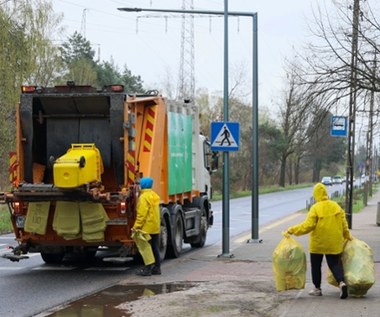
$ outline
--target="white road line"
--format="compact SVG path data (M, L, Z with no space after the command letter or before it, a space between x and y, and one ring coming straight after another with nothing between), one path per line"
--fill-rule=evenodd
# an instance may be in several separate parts
M0 271L12 270L13 271L25 269L27 267L0 267Z
M102 267L96 268L98 267L92 267L84 269L86 271L125 271L129 269L130 268L120 267L114 267L116 268L108 267Z
M49 266L43 266L39 267L36 267L31 269L31 270L36 271L67 271L77 269L77 267L67 267Z
M266 226L259 230L259 233L262 233L269 230L274 228L284 223L301 216L302 215L304 214L300 213L295 213L286 217L267 226ZM242 237L240 237L233 241L235 243L241 243L245 241L247 241L251 238L251 234L250 233Z

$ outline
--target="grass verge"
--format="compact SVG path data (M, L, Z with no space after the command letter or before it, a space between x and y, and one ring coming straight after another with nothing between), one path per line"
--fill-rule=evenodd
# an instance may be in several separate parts
M4 206L0 206L0 234L3 234L12 232L12 227L10 218L10 214L8 208Z

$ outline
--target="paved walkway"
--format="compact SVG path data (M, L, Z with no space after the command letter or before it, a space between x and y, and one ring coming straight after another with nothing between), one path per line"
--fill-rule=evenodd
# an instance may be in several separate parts
M311 282L310 265L308 261L307 281L305 289L296 293L294 299L288 303L281 317L335 316L334 315L349 317L378 316L380 309L380 282L375 283L364 298L356 298L350 297L346 300L336 300L339 293L338 289L328 284L325 279L326 275L325 269L323 272L323 279L322 284L323 296L319 297L310 297L307 293L313 286ZM263 240L262 244L244 244L243 241L234 248L232 252L236 259L242 259L259 261L270 265L272 252L280 239L279 233L285 230L291 225L301 222L306 217L306 213L295 213L294 215L276 222L261 229L259 238ZM378 191L361 212L353 215L351 232L353 236L364 241L372 248L374 255L376 280L380 281L380 227L376 225L377 215L377 206L380 201L380 191ZM306 253L308 249L308 235L295 238L304 245ZM241 237L242 241L246 237Z
M281 233L290 226L303 221L307 213L299 212L260 228L259 237L263 242L246 243L250 238L250 231L234 238L230 241L231 249L230 254L234 256L230 258L224 256L218 257L222 251L222 245L215 245L204 248L195 253L189 252L174 261L165 261L163 265L163 275L149 279L149 283L165 283L173 281L212 281L225 280L258 281L262 280L273 281L272 262L272 252L282 238ZM326 269L323 270L322 284L323 296L319 297L310 297L307 292L313 287L311 280L309 260L307 264L308 269L305 289L288 291L285 302L281 306L281 315L275 317L290 317L331 316L335 315L349 317L371 317L379 315L380 307L380 282L375 283L364 298L349 297L345 300L339 300L339 289L328 284L326 280ZM380 191L378 191L361 212L352 216L352 235L364 241L373 249L377 282L380 280L380 228L376 223L378 202L380 202ZM308 255L308 235L295 237L304 247ZM148 283L138 278L129 277L128 282ZM324 266L327 267L324 259Z

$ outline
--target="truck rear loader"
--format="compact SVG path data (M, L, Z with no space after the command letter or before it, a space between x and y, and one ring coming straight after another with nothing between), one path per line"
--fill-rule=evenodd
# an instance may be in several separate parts
M15 262L28 257L28 253L39 252L46 263L60 264L67 254L77 253L87 259L94 257L99 248L109 250L121 258L135 257L138 253L130 231L135 221L140 178L146 176L154 178L153 190L161 197L161 209L160 258L180 256L184 242L196 248L204 246L208 228L212 225L213 217L210 201L211 190L210 177L216 167L217 157L211 152L209 140L199 133L199 117L197 108L189 102L168 101L155 91L137 95L128 95L120 85L108 86L101 89L68 82L67 85L51 87L23 86L20 101L16 108L16 150L10 154L10 173L11 189L0 194L0 201L8 205L15 237L18 243L11 253L3 256Z

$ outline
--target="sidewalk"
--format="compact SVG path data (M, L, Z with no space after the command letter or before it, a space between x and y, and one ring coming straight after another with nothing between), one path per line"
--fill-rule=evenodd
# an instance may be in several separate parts
M356 298L350 297L346 300L338 300L339 290L326 282L326 269L322 270L322 284L323 296L319 297L312 297L308 295L308 291L314 286L311 281L310 264L308 259L307 267L308 269L305 289L297 292L292 300L286 303L280 316L285 317L333 316L337 314L340 316L353 317L376 316L380 310L380 282L375 282L364 298ZM271 253L274 249L279 241L279 233L285 230L292 225L301 222L307 215L303 213L298 213L265 227L260 230L260 239L264 239L262 245L245 245L242 243L233 250L236 259L252 260L266 262L270 265L271 259ZM377 202L380 202L380 190L369 201L368 205L359 213L353 215L351 232L353 236L366 242L373 250L375 266L376 281L380 280L380 227L376 225L377 209ZM304 247L308 257L308 235L295 237ZM324 265L327 269L326 261L324 258Z
M186 253L178 259L164 261L162 269L164 274L146 279L129 276L125 283L154 284L158 283L162 284L176 282L203 282L201 297L196 297L195 293L181 295L181 301L186 299L188 308L183 307L183 313L187 313L191 306L199 304L198 310L201 316L258 316L291 317L327 316L366 317L377 316L380 309L380 283L375 283L364 298L354 298L349 296L346 300L339 299L339 289L328 284L326 280L326 269L322 270L322 284L323 296L319 297L308 296L308 291L312 288L308 250L308 241L309 235L295 237L304 247L307 254L307 272L305 289L280 292L275 291L272 268L272 252L282 238L282 232L292 225L303 221L307 214L299 212L260 228L259 237L262 242L247 243L252 233L248 232L232 239L230 252L233 257L219 256L222 251L222 245L215 245L203 248L195 253L191 252ZM364 241L372 248L374 255L376 279L380 280L380 227L376 226L377 204L380 199L380 190L369 201L368 206L359 213L352 216L352 231L353 236ZM234 305L237 309L223 313L224 308L219 312L210 314L206 305L208 301L215 301L214 307L223 307L222 302L229 303L228 310ZM168 296L173 304L176 294L172 293ZM323 264L327 268L325 258ZM158 310L156 316L160 316ZM191 301L192 297L197 299ZM161 296L160 301L164 300Z

